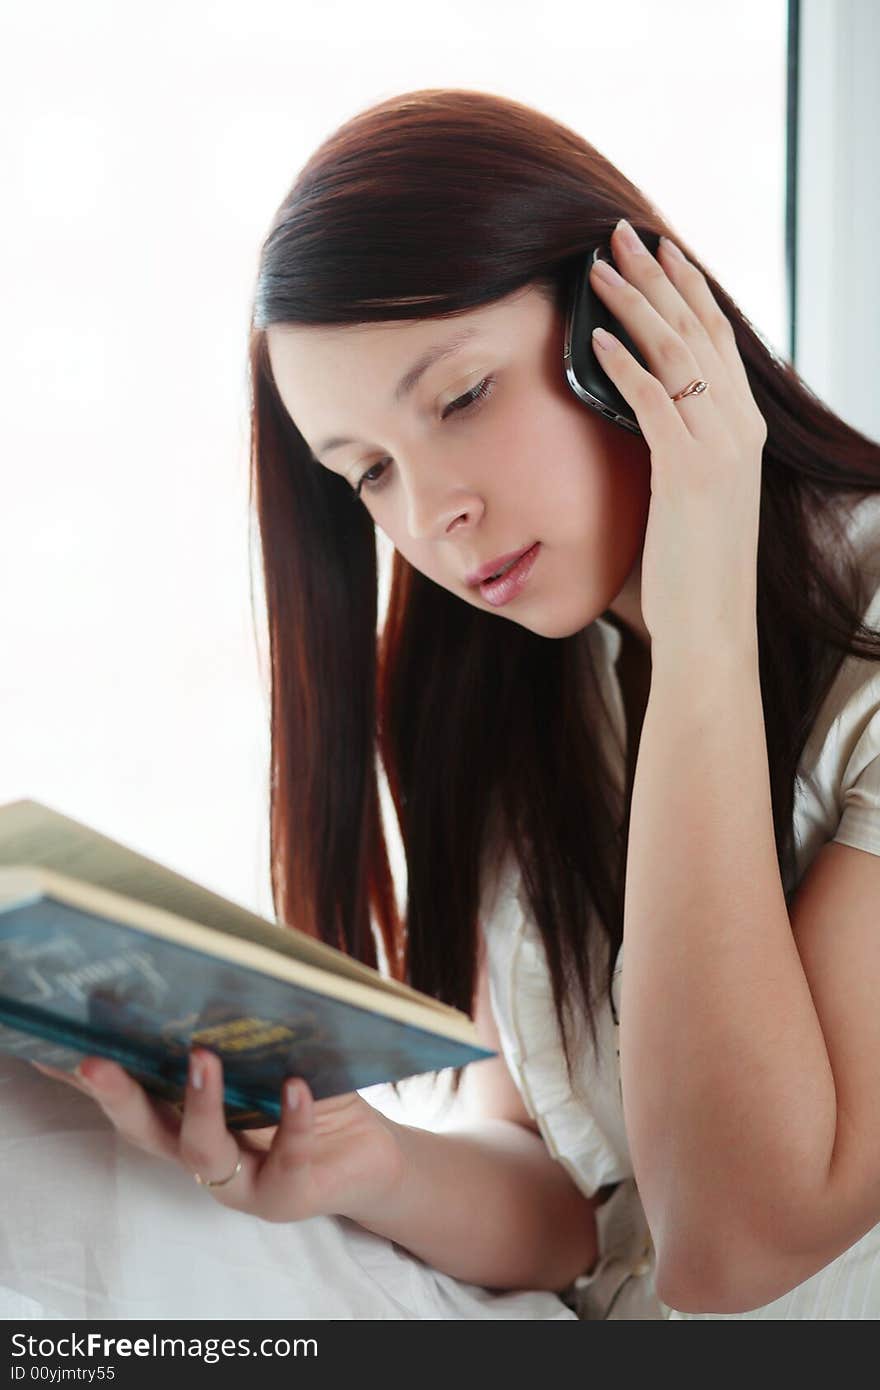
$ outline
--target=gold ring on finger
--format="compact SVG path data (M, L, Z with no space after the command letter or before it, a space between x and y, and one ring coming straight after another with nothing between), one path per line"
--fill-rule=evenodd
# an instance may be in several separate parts
M683 389L669 398L675 402L688 396L699 394L708 389L709 382L699 378L692 381Z
M227 1177L216 1180L208 1180L196 1172L192 1174L197 1184L210 1188L214 1188L223 1186L232 1181L242 1169L242 1157L240 1153L234 1170Z

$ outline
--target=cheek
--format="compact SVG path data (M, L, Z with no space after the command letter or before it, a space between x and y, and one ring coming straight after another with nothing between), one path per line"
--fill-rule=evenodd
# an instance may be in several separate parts
M415 541L408 535L405 527L394 524L381 525L376 521L376 528L383 538L384 547L389 558L396 552L416 570L427 577L448 585L448 575L444 576L439 572L439 562L436 550L430 543Z
M546 481L543 490L564 530L588 536L598 552L610 545L627 548L643 538L650 496L650 453L643 439L607 422L568 393L556 397L545 414L533 447L539 450L542 474Z
M608 492L615 516L620 546L628 552L630 557L642 546L649 513L651 494L651 476L650 451L644 440L599 418L598 423L601 432L607 436L605 455L608 460Z

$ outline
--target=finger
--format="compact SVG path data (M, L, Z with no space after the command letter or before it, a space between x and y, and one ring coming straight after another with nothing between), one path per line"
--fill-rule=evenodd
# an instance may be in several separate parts
M31 1065L51 1078L61 1081L75 1088L92 1099L96 1099L94 1087L81 1071L81 1066L87 1059L82 1057L72 1072L32 1061ZM103 1059L93 1059L99 1061Z
M633 228L622 219L611 235L611 245L617 267L626 281L635 287L666 323L690 348L694 358L707 375L714 363L717 354L712 336L697 309L681 291L666 269L666 262L655 257Z
M591 284L614 317L618 319L640 349L650 368L649 373L620 345L627 362L636 371L628 373L633 385L638 385L642 377L653 377L662 387L667 400L697 378L704 377L717 388L723 373L720 362L715 372L708 366L702 369L689 345L648 300L639 288L627 281L605 262L597 260L591 269ZM708 443L716 443L719 427L717 411L706 411L705 402L693 398L671 403L671 412L680 420L691 435ZM646 273L667 278L655 260L646 254L654 269ZM637 402L621 391L635 410L642 425Z
M315 1125L315 1103L307 1083L301 1078L287 1078L282 1087L281 1120L268 1155L261 1168L256 1182L264 1212L279 1211L279 1219L292 1220L304 1219L317 1213L314 1202L314 1159L317 1140Z
M161 1109L152 1103L143 1088L116 1063L106 1058L87 1057L79 1064L78 1071L90 1094L97 1102L123 1138L155 1156L173 1158L177 1156L178 1127L165 1106Z
M667 238L661 236L658 255L668 278L695 312L734 381L751 397L751 390L744 363L737 344L733 326L718 304L703 273Z
M691 348L705 378L710 379L715 398L728 411L733 411L746 429L756 424L759 414L731 323L718 304L703 273L668 238L660 238L656 259L632 229L623 226L615 229L611 239L615 257L627 280L633 283ZM636 240L629 242L630 231ZM692 406L682 407L687 412Z
M598 327L593 332L592 343L597 360L627 402L633 407L642 433L654 458L659 458L661 451L667 451L671 458L692 443L692 436L665 388L657 378L643 368L614 335Z
M51 1079L61 1081L92 1099L91 1089L79 1078L76 1071L70 1072L52 1067L47 1064L42 1064L35 1061L30 1061L33 1067Z
M222 1064L216 1055L204 1048L193 1048L191 1052L187 1085L177 1153L178 1160L194 1177L197 1173L205 1182L220 1182L233 1173L240 1158L242 1167L228 1185L208 1191L223 1205L235 1207L249 1200L259 1162L255 1155L241 1148L227 1127L224 1113Z
M672 243L662 239L660 245L667 274L678 283L681 292L686 295L706 325L727 375L731 389L726 399L728 408L735 413L737 433L742 433L744 437L756 438L761 445L767 440L767 426L755 400L744 362L737 343L733 325L718 305L705 277L698 267L683 258L679 260L670 249Z

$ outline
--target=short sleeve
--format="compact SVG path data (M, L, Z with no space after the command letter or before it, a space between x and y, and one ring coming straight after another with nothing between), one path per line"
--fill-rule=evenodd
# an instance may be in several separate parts
M858 691L854 701L856 715L847 724L845 711L840 733L843 752L839 791L841 815L837 829L832 837L835 841L880 855L880 666L875 666L873 676L866 686Z
M829 804L836 806L839 823L831 838L837 842L880 855L880 662L851 654L845 660L835 684L837 707L828 739L828 757L825 766ZM871 598L862 612L862 623L873 632L880 630L880 494L874 492L856 515L858 519L856 545L863 564L864 593Z

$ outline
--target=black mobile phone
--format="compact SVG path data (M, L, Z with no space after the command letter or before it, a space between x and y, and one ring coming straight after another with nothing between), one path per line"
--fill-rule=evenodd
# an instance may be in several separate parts
M594 327L600 326L613 333L644 368L650 372L647 362L621 324L610 312L591 287L589 273L594 261L599 257L615 265L610 245L604 243L591 249L584 257L573 277L566 318L564 341L564 369L569 386L583 402L613 422L637 434L642 433L633 409L617 389L597 360L591 334ZM639 233L650 252L656 256L659 246L659 235L647 233Z

